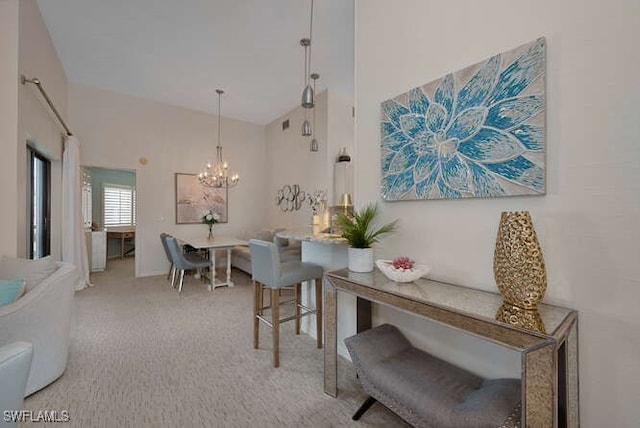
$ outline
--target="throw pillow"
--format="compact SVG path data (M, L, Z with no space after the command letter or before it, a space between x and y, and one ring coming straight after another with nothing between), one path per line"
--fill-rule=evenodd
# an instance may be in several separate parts
M57 268L55 261L49 256L40 259L34 260L19 258L13 258L5 256L0 261L0 279L11 280L20 279L24 279L26 283L26 292L30 291L46 278L55 272Z
M16 280L0 280L0 306L7 305L15 301L24 294L25 290L25 281L21 279Z

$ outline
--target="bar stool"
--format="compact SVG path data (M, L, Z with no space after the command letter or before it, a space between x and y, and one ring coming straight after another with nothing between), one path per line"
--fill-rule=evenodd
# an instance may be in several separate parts
M281 323L292 320L296 321L296 335L300 330L300 318L316 313L317 339L317 347L322 349L322 278L324 270L322 266L311 263L299 261L289 261L281 262L277 247L274 243L255 239L249 241L252 269L252 279L254 283L254 348L258 349L259 341L259 322L261 321L272 328L273 342L273 367L279 367L279 332ZM290 286L295 286L295 315L280 320L280 289ZM315 280L316 309L308 308L300 303L300 282ZM263 287L270 288L270 306L263 306ZM263 310L271 308L271 319L266 318L263 314Z

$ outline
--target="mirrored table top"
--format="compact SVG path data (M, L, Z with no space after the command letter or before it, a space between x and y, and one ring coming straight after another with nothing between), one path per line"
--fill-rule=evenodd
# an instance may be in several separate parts
M372 273L357 273L344 269L328 272L328 276L353 282L364 286L400 297L427 304L488 321L505 323L510 325L528 330L535 330L541 333L553 336L566 318L576 311L567 308L541 303L536 311L527 311L507 305L506 310L503 305L503 300L500 294L432 280L423 278L407 283L398 283L390 280L376 268Z

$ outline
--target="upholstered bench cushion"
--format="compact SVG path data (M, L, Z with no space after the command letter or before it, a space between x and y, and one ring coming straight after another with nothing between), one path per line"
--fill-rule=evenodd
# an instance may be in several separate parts
M292 242L287 239L277 237L274 233L274 231L264 230L255 234L255 238L269 242L274 242L278 247L281 262L300 261L301 259L301 245L299 241ZM233 267L237 268L249 274L252 274L250 249L248 245L244 246L237 246L232 251L231 263Z
M516 379L497 379L487 380L435 357L412 346L397 328L387 323L344 340L357 370L363 388L367 393L415 426L436 427L500 427L512 413L520 400L520 381Z

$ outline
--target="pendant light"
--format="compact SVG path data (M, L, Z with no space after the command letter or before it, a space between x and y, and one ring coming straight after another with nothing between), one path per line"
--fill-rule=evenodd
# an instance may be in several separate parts
M313 127L312 129L314 134L310 146L310 152L318 152L319 148L317 139L315 133L317 132L316 123L316 110L315 105L312 113L313 123ZM316 94L316 80L320 77L318 73L313 73L309 76L313 81L313 90Z
M305 113L305 118L302 124L301 130L302 136L307 137L312 135L312 130L311 125L309 121L306 117L306 111Z
M231 188L238 184L240 176L236 173L230 173L228 164L223 159L220 135L221 125L221 97L224 91L220 89L215 89L218 96L218 123L217 132L218 140L216 148L216 162L207 161L201 169L198 175L198 179L203 186L211 188Z
M305 73L304 77L305 87L302 93L301 102L302 107L309 109L314 107L314 91L311 86L309 73L311 69L311 48L312 36L313 18L314 0L311 0L310 24L309 37L301 39L300 44L305 48L305 62L304 67Z

